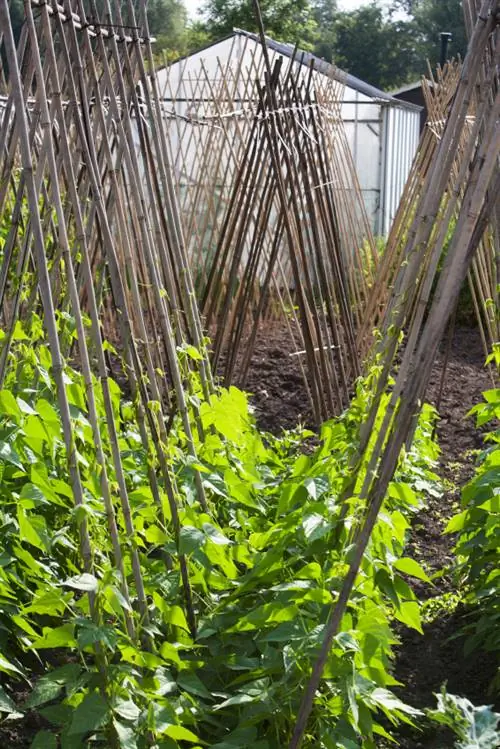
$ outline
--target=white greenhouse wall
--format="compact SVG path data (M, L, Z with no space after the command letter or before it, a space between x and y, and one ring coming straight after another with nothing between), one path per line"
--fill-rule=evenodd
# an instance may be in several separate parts
M396 213L401 195L418 145L420 108L394 99L379 91L380 97L368 95L346 84L345 80L339 79L339 95L343 95L341 114L368 216L375 235L387 236L392 221ZM244 83L245 79L255 80L256 74L255 51L261 44L244 33L236 32L233 36L189 56L157 72L160 94L164 98L165 109L183 117L211 115L210 89L206 86L199 90L198 99L194 107L187 105L192 97L193 81L198 81L202 67L207 74L213 91L219 96L221 92L221 70L226 69L229 61L234 72L234 85L226 85L227 100L245 107L257 104L249 96L249 89ZM189 144L178 140L175 127L170 119L168 135L171 141L173 154L179 153L186 177L195 176L190 166L195 167L196 154L191 155L194 164L190 164ZM271 65L280 54L276 49L268 49ZM324 76L323 72L315 71L313 76ZM289 65L291 60L284 58L284 66ZM292 64L296 66L302 63L297 59ZM373 87L365 86L368 90L376 92ZM175 162L171 165L175 171L178 166ZM288 46L276 44L278 49ZM304 72L308 71L307 65L303 65Z
M379 219L381 170L380 165L381 111L381 105L369 97L347 86L344 93L344 102L341 109L342 117L348 141L353 158L366 209L373 230L375 233Z
M404 189L418 145L420 128L420 111L404 110L394 106L386 106L383 110L383 120L381 152L381 191L380 222L377 233L383 236L387 236L399 205L400 199Z

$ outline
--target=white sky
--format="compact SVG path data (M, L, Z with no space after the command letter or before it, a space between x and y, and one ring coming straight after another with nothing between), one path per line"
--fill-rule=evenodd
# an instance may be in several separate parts
M203 0L184 0L185 4L188 14L191 18L196 18L203 3ZM338 5L341 10L352 10L366 4L369 0L340 0Z

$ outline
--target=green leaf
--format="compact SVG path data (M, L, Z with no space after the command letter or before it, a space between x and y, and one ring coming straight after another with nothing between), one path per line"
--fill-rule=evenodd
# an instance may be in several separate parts
M309 477L304 480L303 485L306 489L307 493L313 500L317 500L322 496L329 490L330 484L328 478L324 476L312 478Z
M47 505L51 503L64 507L67 507L67 503L63 500L61 500L55 492L50 490L50 487L42 487L38 486L33 483L25 483L22 488L20 498L24 500L28 500L33 503L32 506L35 507L39 505ZM32 468L32 475L33 473L33 466Z
M445 528L445 533L454 533L460 531L464 528L467 518L468 514L469 514L467 509L451 518Z
M171 725L175 725L175 721L176 719L174 709L170 703L165 703L161 705L154 702L150 706L148 718L151 721L147 724L155 730L157 735L162 733L162 732Z
M33 741L30 746L30 749L57 749L57 738L52 732L44 730L40 730L36 735Z
M422 715L423 712L403 702L391 692L383 688L376 688L370 693L369 698L371 702L390 711L397 710L407 714L415 716Z
M15 704L12 700L7 694L2 686L0 684L0 713L9 713L7 714L18 712Z
M215 707L214 710L221 710L231 706L251 703L256 701L257 697L244 693L240 693L226 700Z
M11 663L0 654L0 670L9 673L16 673L22 675L22 671L18 667Z
M208 523L204 523L202 527L204 532L214 544L219 545L227 545L232 542L224 535L220 529Z
M22 327L22 323L19 319L15 324L13 333L12 340L17 341L24 340L29 342L29 337L24 331Z
M180 606L175 605L173 606L169 606L163 613L163 618L165 623L173 625L181 628L188 632L190 631L184 612Z
M20 410L23 414L30 415L36 415L36 411L24 400L20 397L18 396L16 399L17 404Z
M94 575L87 573L82 573L82 574L69 578L62 583L63 586L69 587L80 591L91 592L97 590L98 582Z
M42 708L38 712L51 723L58 726L67 725L71 718L73 711L72 707L66 704L59 703Z
M330 531L332 526L322 516L317 513L313 513L306 516L302 522L302 525L306 539L310 543L311 543L325 536Z
M418 562L410 558L403 557L393 563L394 568L403 573L426 582L431 583L431 581L429 577Z
M186 555L203 547L207 539L204 533L200 530L192 526L183 526L180 531L179 553Z
M21 410L14 396L10 391L6 390L0 390L0 412L7 416L11 416L17 423L22 417Z
M67 647L71 648L76 647L77 643L74 634L75 626L71 623L67 623L65 624L53 629L48 627L43 628L43 633L42 637L32 643L32 648L36 650L42 649L62 647Z
M111 651L114 651L118 637L117 632L113 627L106 625L96 625L90 620L84 620L78 630L78 634L77 639L79 647L83 649L97 643L101 643Z
M358 642L353 635L349 632L344 631L335 636L335 640L344 652L360 652L360 647Z
M16 452L12 447L10 443L3 441L5 442L0 442L0 462L9 463L24 471L24 467L19 456Z
M52 680L50 674L46 676L42 676L37 682L33 691L28 698L25 704L25 708L33 708L51 701L60 695L63 689L63 684L57 682Z
M182 664L182 662L177 649L172 644L168 642L164 642L160 648L160 653L163 659L168 662L173 663L180 668Z
M310 579L318 581L322 579L322 570L320 565L316 562L311 562L300 569L296 576L299 579L304 579L308 580Z
M207 698L211 698L211 694L196 674L192 672L181 672L178 677L177 682L180 687L191 694Z
M238 442L247 426L248 420L248 405L247 396L236 388L232 386L227 390L222 390L219 394L211 396L209 403L203 402L200 408L200 414L204 428L208 429L213 424L217 430L229 440L234 442Z
M410 485L403 482L390 482L388 489L388 496L410 506L419 506L419 500L415 492Z
M51 404L46 399L40 398L36 404L36 410L45 426L53 436L59 435L61 428L59 416Z
M68 396L69 403L75 406L82 411L87 412L87 407L84 392L81 386L76 383L70 383L66 388Z
M17 517L19 525L19 533L20 539L45 552L45 546L40 536L29 518L21 504L18 504L17 509Z
M140 708L130 699L128 700L118 700L114 707L114 712L124 719L128 721L136 721L141 713Z
M121 749L137 749L137 744L135 736L135 732L133 728L118 721L114 719L113 725L117 735Z
M258 607L245 616L238 619L237 623L227 630L227 632L243 632L262 628L277 623L293 620L299 616L299 608L295 605L284 606L278 602L273 602Z
M70 735L79 734L86 734L95 731L104 726L109 716L109 709L107 704L100 694L96 692L91 692L85 696L81 703L75 709L69 732Z
M399 604L399 607L394 609L394 615L397 619L411 628L416 629L418 632L423 633L421 622L420 609L419 604L414 601L404 601Z
M167 736L177 741L186 741L192 743L198 743L199 739L194 733L187 729L181 726L175 725L168 725L161 733L162 736Z
M20 500L27 500L27 502L22 502L26 509L33 508L40 505L47 505L49 502L42 490L29 482L23 485L20 496Z
M76 663L69 663L58 668L43 676L44 679L63 685L68 685L76 682L82 673L82 667Z
M144 533L144 537L148 543L156 545L164 545L169 541L169 537L160 527L156 525L152 525L147 528Z
M426 710L427 715L433 720L452 729L459 740L455 745L459 749L497 749L500 735L498 728L500 720L500 714L493 712L489 706L476 707L466 698L447 693L445 687L441 687L441 693L437 695L438 710Z
M249 747L254 747L261 742L257 742L257 730L252 726L250 727L238 728L225 737L223 741L212 746L211 749L241 749Z

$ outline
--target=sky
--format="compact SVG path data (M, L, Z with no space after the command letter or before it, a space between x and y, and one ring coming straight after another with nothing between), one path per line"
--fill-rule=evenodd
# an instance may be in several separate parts
M342 10L352 10L366 4L369 0L339 0L338 7ZM184 0L185 5L189 15L192 18L196 18L199 10L203 3L203 0Z

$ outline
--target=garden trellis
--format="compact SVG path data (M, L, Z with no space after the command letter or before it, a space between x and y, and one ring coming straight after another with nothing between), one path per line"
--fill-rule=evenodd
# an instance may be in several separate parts
M297 308L310 370L318 418L348 402L349 388L368 350L369 377L357 381L353 408L325 425L320 447L303 455L304 432L262 438L253 424L244 393L214 388L176 193L178 186L165 126L166 106L159 93L143 5L116 2L99 16L95 3L26 3L26 21L16 50L6 0L0 0L2 83L0 134L0 405L3 542L1 566L2 646L0 672L25 677L18 654L64 651L64 682L42 676L22 710L45 704L64 717L35 739L52 747L67 737L108 747L235 742L265 747L300 746L315 698L319 702L308 746L364 735L373 744L378 709L396 719L413 712L384 687L392 681L384 663L390 653L389 623L398 607L378 582L378 572L392 576L404 546L406 502L381 508L405 445L410 445L436 351L468 271L496 230L499 184L498 0L464 3L471 36L467 59L433 95L443 123L434 142L426 141L433 159L413 175L394 233L400 244L381 266L364 223L331 189L341 169L321 161L332 137L343 148L335 117L327 117L312 94L313 68L298 78L281 60L266 59L258 89L260 108L249 114L214 264L199 271L206 292L203 312L225 322L233 346L264 312L267 292ZM241 192L255 180L262 186L254 226L249 196ZM374 349L368 349L372 324L381 319L381 337ZM247 275L234 284L239 254L246 259ZM428 474L421 464L435 453L430 449L418 456L418 481ZM351 215L353 246L338 239ZM410 484L397 478L392 493L413 493ZM214 354L221 355L226 342L216 327ZM329 346L339 346L341 361L326 360ZM1 708L13 701L1 684ZM232 245L233 235L250 238L249 244ZM377 627L360 631L363 616ZM376 521L379 541L368 547ZM306 689L294 731L300 691ZM277 237L288 250L278 258ZM304 682L319 652L307 689ZM402 468L412 471L409 451ZM344 365L345 381L334 381ZM358 706L368 729L358 723Z
M443 69L438 68L436 75L429 73L429 78L423 78L422 85L428 117L417 155L389 236L374 289L372 304L379 305L384 297L388 299L398 271L406 256L408 231L427 185L426 178L432 166L447 120L447 114L456 92L461 72L461 62L447 62ZM474 255L468 277L468 283L486 355L491 351L493 344L500 341L499 292L500 244L498 228L498 206L491 216L489 224ZM455 147L455 155L447 186L443 193L439 210L441 229L447 233L445 240L446 245L457 218L466 185L463 181L467 150L470 146L472 134L477 126L476 114L491 82L484 79L472 96L465 118L463 132ZM433 252L433 245L442 241L442 235L437 231L431 235L422 267L427 267Z
M271 73L267 74L263 47L254 36L240 33L223 43L230 48L223 57L204 62L202 51L196 64L188 58L161 71L165 122L191 265L196 279L201 311L214 342L214 366L225 352L224 381L245 385L258 329L265 320L286 320L298 357L317 423L345 407L370 339L357 335L363 323L370 330L364 311L378 260L341 113L344 88L343 73L328 65L328 72L318 69L319 63L298 50L289 60L273 48L265 49L273 64Z
M366 549L403 447L410 444L437 350L477 250L490 224L495 221L500 190L500 132L499 128L500 96L498 75L500 6L497 0L465 0L464 7L470 35L468 50L433 159L425 175L423 185L408 221L404 243L403 262L398 267L386 313L382 339L377 347L381 365L369 413L360 429L360 441L344 493L345 502L354 492L367 503L364 516L351 532L353 550L349 568L325 629L322 647L304 695L289 749L296 749L301 745L315 697L334 637L338 633ZM378 415L383 417L375 442L371 444L372 430ZM382 394L390 391L390 401L379 415ZM456 217L446 251L445 242L455 209ZM470 103L476 103L472 128L468 120ZM395 383L391 382L395 358L399 350L400 360L396 368ZM435 278L437 283L433 296L431 292ZM440 259L443 268L437 273Z
M85 380L87 413L92 427L101 486L117 569L121 573L123 600L128 601L127 577L124 573L124 558L130 555L142 628L147 625L147 609L122 457L119 450L109 380L111 363L133 396L143 449L159 467L149 470L150 487L164 525L168 514L178 538L178 492L165 449L169 417L181 413L188 454L196 460L187 402L190 397L190 370L198 373L205 398L213 391L210 370L204 351L201 326L182 240L179 217L168 165L155 80L145 70L153 65L150 42L139 38L133 5L103 9L102 26L94 2L89 7L28 2L26 20L16 53L10 26L8 5L1 4L2 56L7 66L4 78L9 82L0 124L0 215L7 217L0 277L0 314L5 336L2 348L0 380L13 364L8 352L18 330L18 319L29 330L32 315L41 312L49 341L75 503L84 506L84 493L76 454L71 394L65 382L64 359L78 360ZM80 523L80 543L86 573L93 572L91 540L85 519ZM188 618L195 628L185 562L180 557ZM117 493L127 532L122 540L117 530L115 498ZM96 391L103 394L106 416L104 424L96 412ZM201 478L195 468L196 489L201 506L206 507ZM105 450L112 456L113 476L108 475ZM134 617L127 613L130 634L135 630Z

